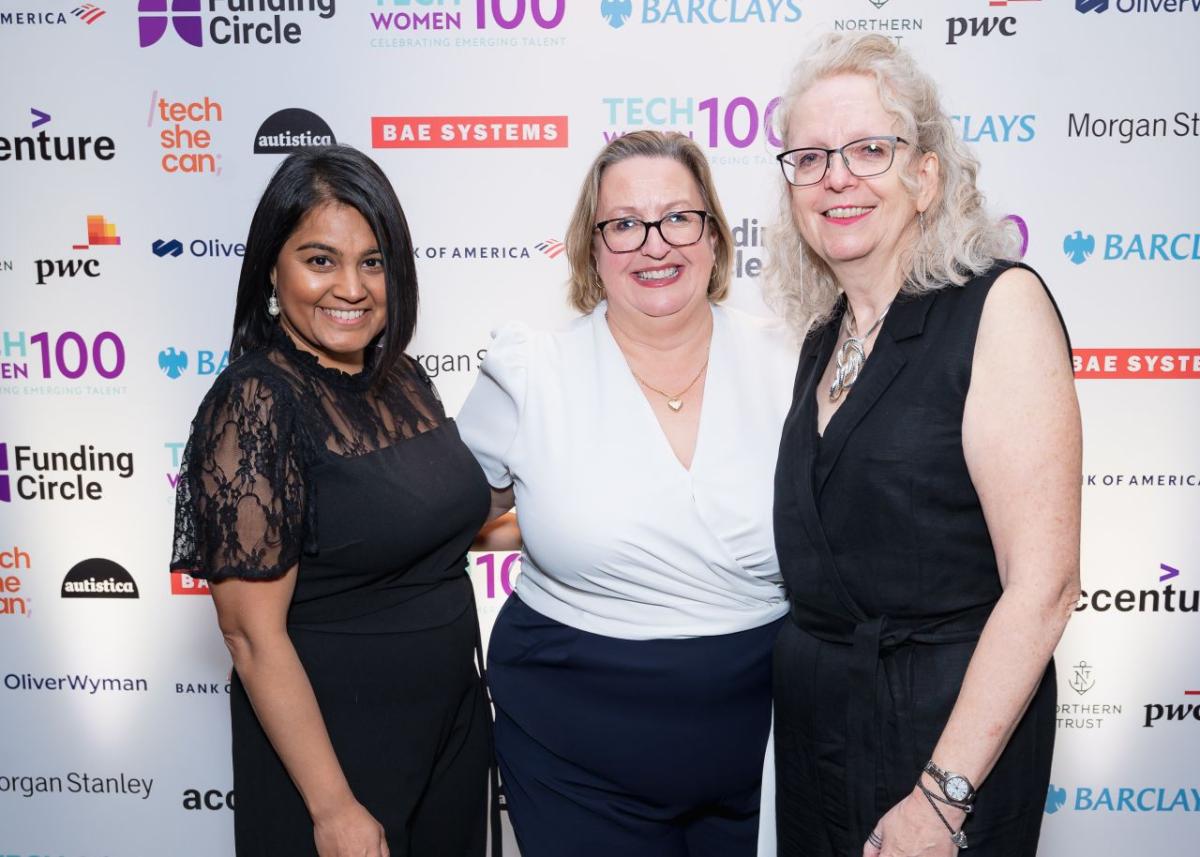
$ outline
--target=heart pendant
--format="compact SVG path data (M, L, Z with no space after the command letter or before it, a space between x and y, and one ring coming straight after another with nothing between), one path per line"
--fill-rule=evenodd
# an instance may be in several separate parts
M673 399L668 399L667 403L669 408L676 412L680 411L683 405L682 399L676 398L671 398Z

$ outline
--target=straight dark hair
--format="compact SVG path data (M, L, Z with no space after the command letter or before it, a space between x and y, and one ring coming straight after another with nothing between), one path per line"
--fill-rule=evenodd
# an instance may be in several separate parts
M254 213L246 242L236 298L230 354L231 360L248 351L266 346L277 323L266 311L272 288L269 274L286 242L309 211L332 201L353 207L364 217L373 232L382 257L386 287L386 325L378 338L367 347L380 346L370 369L370 383L375 385L388 375L411 340L417 322L418 290L411 237L401 205L388 178L374 161L353 147L341 145L308 149L289 155L274 173Z

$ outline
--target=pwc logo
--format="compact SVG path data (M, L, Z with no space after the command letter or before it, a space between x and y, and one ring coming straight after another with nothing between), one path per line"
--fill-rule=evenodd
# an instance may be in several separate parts
M77 277L96 278L100 277L100 260L96 258L78 258L66 259L44 258L35 260L35 280L38 285L43 285L53 279L73 279ZM86 251L92 248L119 246L121 242L116 225L107 221L103 215L88 215L86 219L86 242L71 245L73 250Z
M465 116L372 116L372 148L395 149L447 148L483 149L488 148L566 148L568 144L568 117L564 115L535 115Z

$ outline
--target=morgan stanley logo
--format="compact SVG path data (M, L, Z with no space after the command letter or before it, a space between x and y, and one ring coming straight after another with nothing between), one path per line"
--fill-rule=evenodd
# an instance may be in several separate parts
M138 7L139 46L143 48L156 44L166 33L168 22L172 25L177 35L187 44L197 47L203 47L203 21L200 15L201 0L139 0ZM168 1L170 6L170 13L168 16Z

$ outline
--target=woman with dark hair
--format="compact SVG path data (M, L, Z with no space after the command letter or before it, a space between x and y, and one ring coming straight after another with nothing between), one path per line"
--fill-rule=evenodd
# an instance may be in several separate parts
M418 364L403 352L414 330L418 295L411 241L403 212L385 175L368 157L346 146L294 153L275 172L253 216L238 289L230 363L200 405L180 472L172 568L210 581L220 628L233 657L232 718L236 848L239 855L318 855L322 857L484 854L490 728L487 702L475 661L479 629L464 555L489 510L488 484Z

